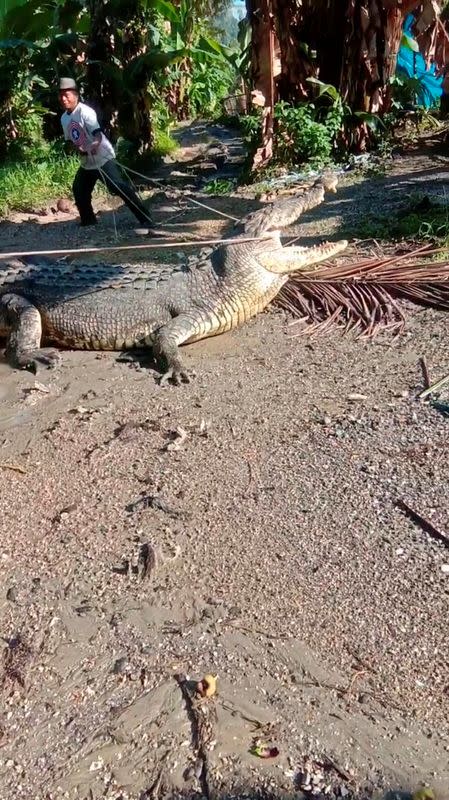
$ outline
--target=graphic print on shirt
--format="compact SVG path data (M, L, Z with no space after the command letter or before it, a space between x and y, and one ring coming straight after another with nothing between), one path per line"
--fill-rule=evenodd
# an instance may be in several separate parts
M70 139L77 148L85 149L87 143L87 138L86 133L83 127L76 121L72 120L69 124L68 129L68 135Z

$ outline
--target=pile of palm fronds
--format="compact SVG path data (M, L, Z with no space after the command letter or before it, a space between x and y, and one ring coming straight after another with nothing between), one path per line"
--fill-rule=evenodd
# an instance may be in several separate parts
M436 261L434 255L443 253L444 249L432 249L427 245L414 251L381 258L374 258L335 264L324 263L317 267L294 274L284 286L277 298L277 304L307 324L301 329L301 333L323 333L335 324L346 331L354 331L362 336L373 337L381 331L388 330L398 335L404 328L406 306L401 300L449 311L449 261Z

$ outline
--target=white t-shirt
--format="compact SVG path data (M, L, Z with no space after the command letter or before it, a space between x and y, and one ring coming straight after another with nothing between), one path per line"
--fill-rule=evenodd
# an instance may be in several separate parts
M61 122L65 139L73 143L73 145L81 151L84 150L88 151L90 145L95 141L94 133L100 131L100 127L97 116L94 110L86 104L79 102L75 109L71 112L64 112L61 117ZM86 169L97 169L101 167L109 160L115 158L115 154L113 146L106 136L102 133L100 142L97 153L94 155L89 153L84 154L80 151L81 163L82 167Z

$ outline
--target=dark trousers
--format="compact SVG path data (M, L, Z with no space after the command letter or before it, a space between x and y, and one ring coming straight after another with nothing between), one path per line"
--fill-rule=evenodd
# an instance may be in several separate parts
M151 221L150 214L137 195L131 184L123 175L115 160L111 159L101 167L101 171L96 169L87 169L80 167L77 172L73 184L73 191L75 202L81 218L81 224L86 225L95 223L96 219L92 205L92 194L96 183L99 179L104 183L111 193L120 196L139 222L148 225Z

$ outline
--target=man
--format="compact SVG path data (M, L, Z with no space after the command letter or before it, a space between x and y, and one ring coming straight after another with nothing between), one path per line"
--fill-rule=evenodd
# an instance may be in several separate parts
M79 212L82 226L95 225L97 221L92 205L92 193L97 180L101 180L113 194L120 196L139 222L147 226L152 224L150 214L137 195L129 181L125 179L115 159L114 147L101 130L95 111L91 107L80 101L79 93L75 80L68 78L62 78L59 85L59 99L64 112L60 117L65 139L75 147L81 157L81 165L76 174L73 185L74 199Z

